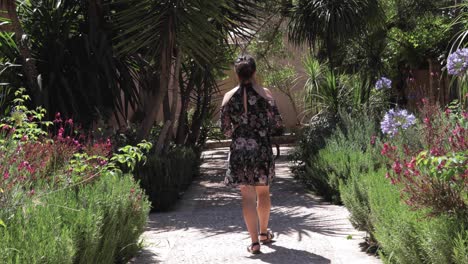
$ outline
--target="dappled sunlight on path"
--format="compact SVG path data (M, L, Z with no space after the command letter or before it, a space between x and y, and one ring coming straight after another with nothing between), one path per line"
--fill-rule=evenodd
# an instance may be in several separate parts
M324 202L319 198L306 192L302 186L294 181L289 170L289 165L284 156L290 148L282 147L282 156L276 162L277 177L272 187L272 208L270 226L276 236L274 244L262 246L263 254L252 256L245 249L250 242L241 213L240 195L238 189L226 187L223 183L228 148L222 148L204 152L204 162L202 166L202 176L196 180L172 212L151 214L147 229L144 235L144 249L132 263L263 263L282 264L291 263L381 263L378 259L360 251L359 243L363 242L363 233L354 230L347 219L349 214L344 207L332 205ZM352 239L346 238L352 235Z

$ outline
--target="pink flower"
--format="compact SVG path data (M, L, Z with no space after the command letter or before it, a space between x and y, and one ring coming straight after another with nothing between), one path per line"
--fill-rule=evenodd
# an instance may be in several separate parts
M464 119L468 119L468 112L463 111L462 114L464 118Z
M20 162L20 163L17 168L19 171L29 166L30 166L28 161L24 161Z
M371 145L375 145L376 141L376 137L374 134L371 138L371 142L370 140Z
M430 154L434 156L440 156L441 154L441 153L440 149L436 148L433 148L430 150Z
M29 195L31 196L35 194L35 190L33 188L31 191L30 189Z
M429 123L430 125L430 120L427 116L425 119L424 117L424 123L428 125Z
M73 125L73 121L71 118L67 120L66 123L70 125L71 127Z
M395 161L392 167L395 173L397 174L401 174L402 170L401 164L397 161Z
M388 153L389 149L389 145L388 143L384 143L383 148L381 152L382 155L386 155Z
M446 108L445 113L447 117L451 112L452 111L448 108Z
M415 169L416 159L413 157L411 161L405 165L410 169L413 170Z
M63 138L64 128L62 127L61 126L58 132L58 138L61 139Z
M444 160L437 166L437 170L439 170L439 171L443 169L446 163L446 160Z
M62 121L60 112L57 112L55 115L55 120L52 122L57 123L61 123Z
M3 179L5 180L9 179L10 174L9 173L8 171L5 171L3 175Z

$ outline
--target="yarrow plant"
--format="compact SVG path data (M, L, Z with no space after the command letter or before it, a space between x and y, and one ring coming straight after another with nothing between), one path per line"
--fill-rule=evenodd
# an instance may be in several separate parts
M391 109L386 113L382 122L381 123L381 129L384 134L390 135L391 138L396 135L400 129L404 130L408 128L416 123L416 117L412 114L408 113L408 111L403 109L397 110Z
M378 90L387 89L391 89L392 85L392 81L389 79L385 77L382 77L378 80L377 81L375 87Z
M459 76L463 75L467 72L468 68L468 48L462 48L464 49L459 49L453 53L449 55L449 56L447 60L447 69L449 74L452 75Z

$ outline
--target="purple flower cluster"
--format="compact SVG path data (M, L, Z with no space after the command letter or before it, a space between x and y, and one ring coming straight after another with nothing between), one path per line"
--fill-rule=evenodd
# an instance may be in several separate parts
M416 122L416 119L414 115L407 112L407 110L397 110L391 109L386 113L382 122L381 123L381 128L383 133L386 134L390 135L392 137L397 134L397 133L400 128L402 129L406 129L408 128Z
M462 48L464 49L459 49L453 53L449 55L448 59L447 60L447 69L449 74L458 76L462 75L466 73L468 69L468 48Z
M385 77L382 77L378 80L377 81L375 87L377 90L386 89L390 89L392 86L392 81L389 79Z

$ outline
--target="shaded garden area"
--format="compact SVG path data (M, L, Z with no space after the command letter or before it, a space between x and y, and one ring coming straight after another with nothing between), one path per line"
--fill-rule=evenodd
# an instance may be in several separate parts
M468 2L461 0L220 0L213 1L80 0L1 0L0 9L0 263L126 263L141 247L139 238L146 224L149 212L170 210L200 172L201 154L208 143L226 139L219 130L219 109L222 95L238 81L232 75L232 64L238 54L249 53L257 59L257 78L274 92L287 126L276 135L289 134L298 139L291 160L297 163L293 170L297 179L307 188L349 209L354 227L368 233L366 249L375 252L387 263L468 263L468 47Z

